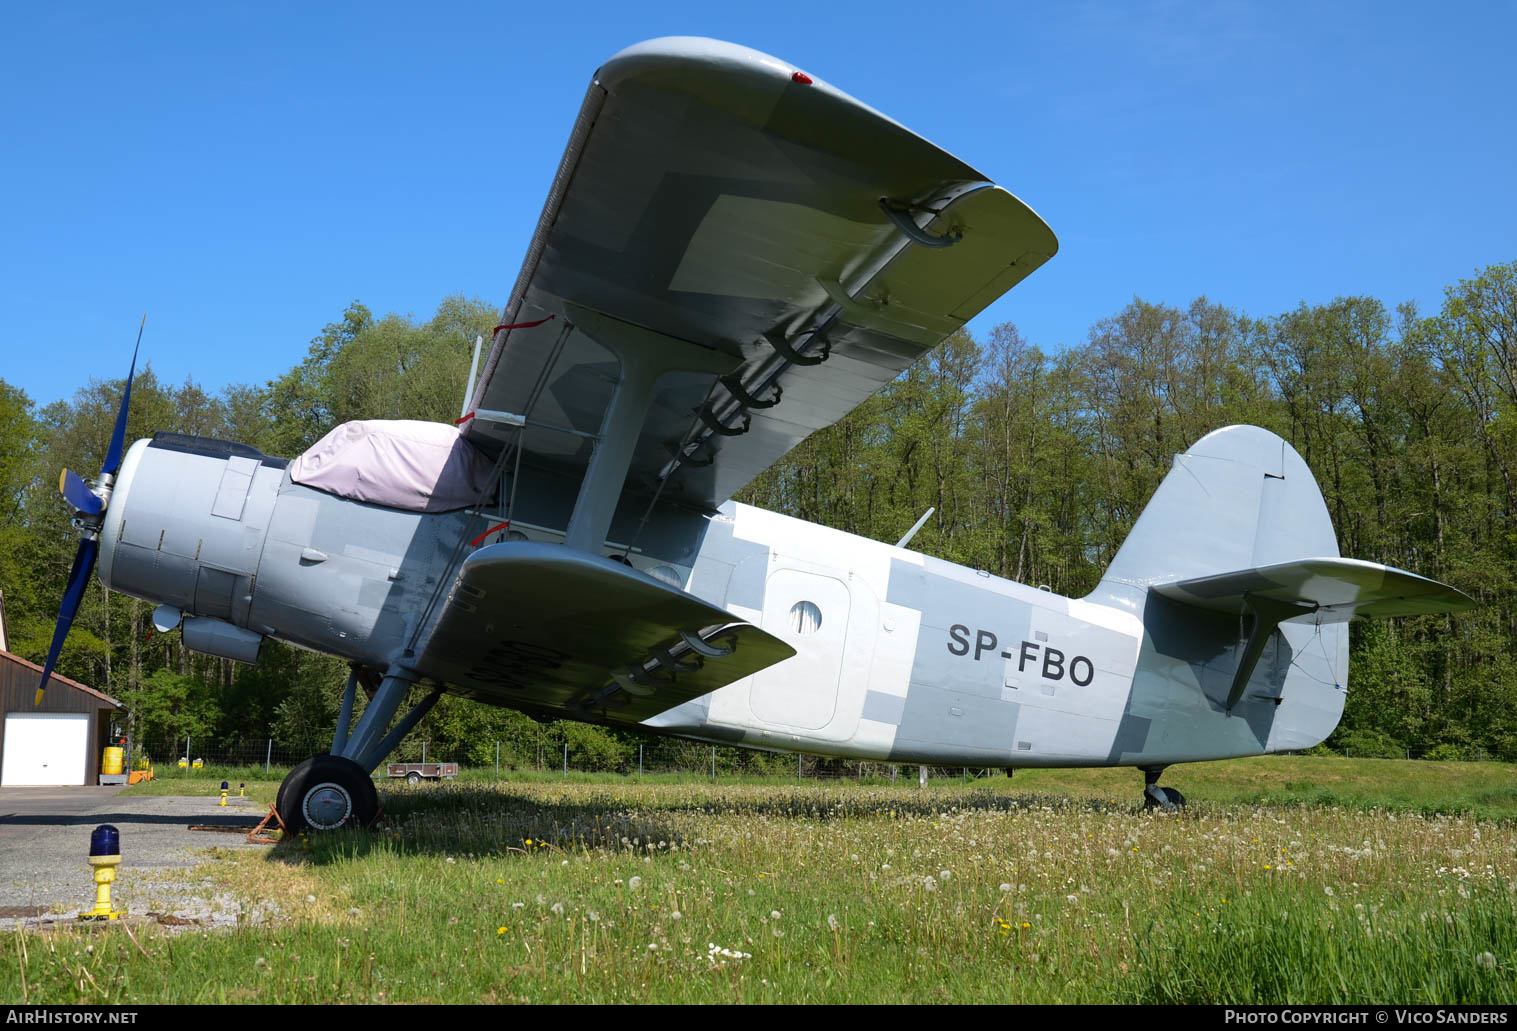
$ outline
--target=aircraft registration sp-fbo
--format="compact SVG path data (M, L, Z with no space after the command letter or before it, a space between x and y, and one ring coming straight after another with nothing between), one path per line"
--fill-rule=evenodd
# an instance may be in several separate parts
M1454 589L1405 571L1340 557L1328 513L1308 466L1284 440L1258 427L1228 426L1180 454L1093 593L1072 599L881 543L732 502L732 495L811 433L838 420L1055 254L1056 237L1031 209L980 172L805 71L747 48L700 38L666 38L636 45L611 58L593 78L482 371L472 376L459 425L381 421L342 424L293 462L238 444L161 432L122 451L131 375L100 478L92 484L67 471L61 484L83 535L43 674L44 687L96 561L108 588L160 604L154 621L197 651L253 663L266 637L347 659L352 666L331 748L293 769L276 804L287 827L325 829L373 820L378 804L370 774L445 691L523 711L724 744L911 763L1007 767L1135 766L1145 773L1144 805L1173 808L1184 800L1156 780L1167 764L1308 748L1332 732L1345 704L1350 618L1455 611L1473 603ZM371 696L354 724L358 688ZM401 714L415 684L427 693Z

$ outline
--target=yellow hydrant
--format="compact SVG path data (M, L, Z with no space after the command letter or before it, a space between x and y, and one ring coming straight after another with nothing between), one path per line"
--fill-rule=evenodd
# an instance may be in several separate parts
M115 869L121 862L118 829L111 825L99 825L91 833L89 863L93 870L93 876L96 887L96 899L94 909L90 912L80 914L79 919L83 920L118 919L122 914L111 907L110 886L115 878Z
M221 784L221 795L219 805L224 807L227 803L227 797L229 789L229 785L227 781L224 780Z

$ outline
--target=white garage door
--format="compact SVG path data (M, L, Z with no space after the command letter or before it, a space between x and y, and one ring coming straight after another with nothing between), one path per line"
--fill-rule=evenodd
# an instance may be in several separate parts
M85 781L89 718L87 714L61 713L12 713L5 716L3 766L0 770L0 783L7 786L30 785L83 785Z

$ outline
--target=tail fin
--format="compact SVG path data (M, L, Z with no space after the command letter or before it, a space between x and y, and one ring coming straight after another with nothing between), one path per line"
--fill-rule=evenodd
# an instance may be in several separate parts
M1173 465L1089 599L1141 611L1150 586L1283 563L1307 557L1337 558L1339 553L1329 514L1309 467L1286 441L1267 430L1238 424L1213 431L1173 460Z
M1230 715L1243 699L1265 647L1279 629L1295 655L1315 640L1318 648L1277 673L1280 693L1263 695L1279 704L1290 681L1342 690L1347 680L1346 635L1338 625L1352 618L1456 611L1474 606L1472 600L1453 588L1408 572L1368 562L1340 558L1329 515L1312 473L1300 456L1279 436L1252 426L1232 426L1211 433L1178 457L1089 600L1126 607L1143 616L1150 637L1161 623L1185 637L1224 643L1212 612L1238 616L1235 659L1226 675L1226 695L1217 697L1218 706ZM1317 717L1295 721L1308 739L1326 737L1341 711L1341 698ZM1179 619L1147 614L1150 591L1192 613Z

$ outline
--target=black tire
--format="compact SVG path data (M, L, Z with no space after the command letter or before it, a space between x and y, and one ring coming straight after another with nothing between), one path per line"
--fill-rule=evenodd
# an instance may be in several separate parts
M1186 804L1185 798L1177 789L1162 787L1157 790L1162 792L1170 804L1176 809L1183 809ZM1173 811L1162 805L1149 794L1145 792L1143 799L1143 809L1148 810L1154 810Z
M422 775L416 771L412 771L407 774L406 780L408 784L414 786L419 784L422 779Z
M359 765L345 758L322 753L297 765L282 783L276 798L276 806L287 830L291 832L306 830L332 830L344 826L369 826L378 814L377 792L371 778Z

